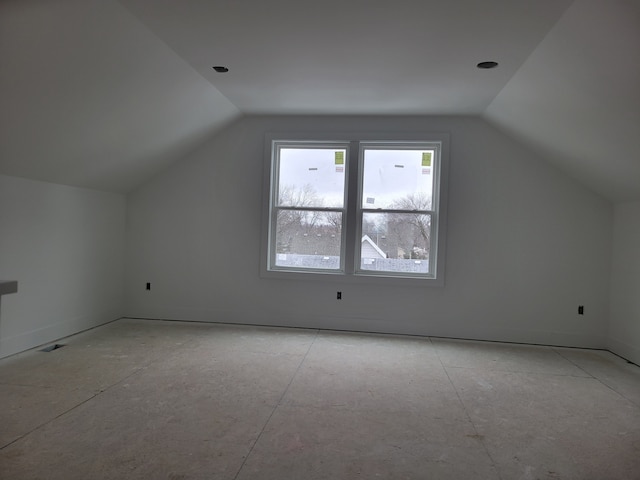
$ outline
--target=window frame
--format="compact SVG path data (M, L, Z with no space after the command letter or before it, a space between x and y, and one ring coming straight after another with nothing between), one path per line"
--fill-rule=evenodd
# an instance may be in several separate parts
M304 133L280 133L274 132L265 134L264 160L262 228L260 266L260 277L265 278L340 282L345 283L414 286L444 286L446 249L446 227L448 204L449 149L450 137L448 133L398 133L390 134L368 133L324 133L320 132ZM440 156L434 155L438 165L433 169L438 178L434 181L432 197L432 233L429 272L433 272L432 276L400 274L385 271L379 272L360 269L361 242L356 240L361 237L363 208L361 203L362 181L361 174L363 166L365 148L369 145L397 148L406 145L438 145ZM271 248L273 221L272 207L277 191L277 170L274 166L276 145L297 145L313 144L346 147L345 170L345 198L341 246L341 270L273 268L276 250ZM275 181L276 188L272 189Z
M402 274L386 271L366 270L361 267L361 262L356 262L354 274L361 275L381 277L427 279L435 279L437 275L438 229L438 214L440 201L439 194L441 163L441 142L433 141L363 141L359 142L359 167L357 199L357 216L356 220L357 232L356 238L363 238L364 214L369 213L425 214L430 216L430 248L428 272L436 272L432 275L406 273ZM364 171L365 153L366 149L373 150L433 150L432 202L431 209L364 208L362 202L364 191L364 174L359 174ZM362 241L356 242L355 258L361 258Z
M271 178L269 197L269 210L268 267L270 271L297 273L301 272L319 274L317 273L345 274L345 266L346 234L345 230L348 199L348 166L351 142L319 141L293 141L273 140L271 148ZM345 150L344 169L345 178L343 189L343 207L285 206L278 205L280 186L279 181L280 157L280 150L284 147L295 147L297 146L312 149L324 149ZM340 264L338 269L305 268L301 269L276 265L276 258L278 254L275 248L271 249L271 245L276 239L274 231L277 227L277 219L279 211L322 212L338 212L342 214L342 221L340 251Z

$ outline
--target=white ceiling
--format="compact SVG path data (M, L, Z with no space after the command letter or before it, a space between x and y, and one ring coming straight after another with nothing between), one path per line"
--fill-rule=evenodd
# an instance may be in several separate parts
M436 114L481 113L526 59L570 4L570 0L394 0L327 0L312 2L293 0L243 0L160 2L156 0L121 0L123 4L175 51L222 92L235 105L245 113ZM496 59L502 68L492 71L481 71L475 67L478 62ZM226 74L216 74L211 67L218 64L225 65L231 70Z
M640 136L640 0L331 0L304 2L297 0L188 0L159 2L155 0L62 0L0 1L0 173L107 190L128 191L185 154L241 114L478 114L543 153L549 160L612 200L640 200L640 158L637 153ZM500 67L493 70L476 70L476 62L498 60ZM224 75L213 72L212 65L225 65L231 70Z

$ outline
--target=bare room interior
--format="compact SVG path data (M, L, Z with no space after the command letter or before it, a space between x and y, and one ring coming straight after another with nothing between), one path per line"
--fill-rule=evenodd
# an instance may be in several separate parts
M0 479L521 479L640 480L640 2L636 0L397 0L294 1L0 0ZM318 153L339 187L336 201L323 189L307 204L286 203L282 192L289 171L304 165L304 178L320 178L316 164L295 163L298 153L309 158ZM367 192L411 174L430 189L428 204L408 206ZM407 218L426 218L421 235L405 245L401 223ZM296 213L311 234L283 229L285 219ZM379 152L412 156L378 167L373 158Z

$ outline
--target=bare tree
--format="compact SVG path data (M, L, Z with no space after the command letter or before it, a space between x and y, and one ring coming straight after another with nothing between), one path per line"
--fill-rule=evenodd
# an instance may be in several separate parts
M420 192L416 193L408 194L401 198L396 200L391 204L391 208L395 209L412 210L430 210L432 206L432 196L427 194L424 192Z
M310 233L322 218L322 212L311 209L314 207L321 207L323 202L311 184L306 184L299 188L293 185L284 185L280 187L278 198L278 206L302 208L308 207L310 210L297 209L291 210L285 209L279 210L277 222L277 229L276 236L278 240L277 251L283 253L289 251L294 235L301 233Z
M393 235L395 241L404 253L404 258L412 258L421 259L428 258L431 240L431 216L426 214L416 213L399 213L397 214L388 214L388 226L390 235ZM432 197L422 192L415 194L409 194L401 198L396 200L391 204L391 208L401 210L416 210L421 211L430 210L432 205Z
M315 207L322 206L322 199L319 198L318 194L313 185L307 183L298 189L295 185L281 185L278 196L278 205L281 206L304 207Z
M324 213L324 220L329 230L332 235L340 236L342 231L342 212L328 211Z

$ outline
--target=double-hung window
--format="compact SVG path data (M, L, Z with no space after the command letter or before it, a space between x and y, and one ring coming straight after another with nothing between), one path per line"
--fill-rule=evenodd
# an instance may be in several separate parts
M270 267L285 271L324 271L343 272L345 268L344 244L343 237L347 198L345 163L349 149L349 143L298 142L273 142L274 173L272 177L270 239Z
M269 200L265 202L262 271L264 275L282 278L311 277L315 274L333 274L353 281L394 278L442 285L443 281L448 138L445 134L406 139L336 137L284 140L280 135L267 137L265 188Z

